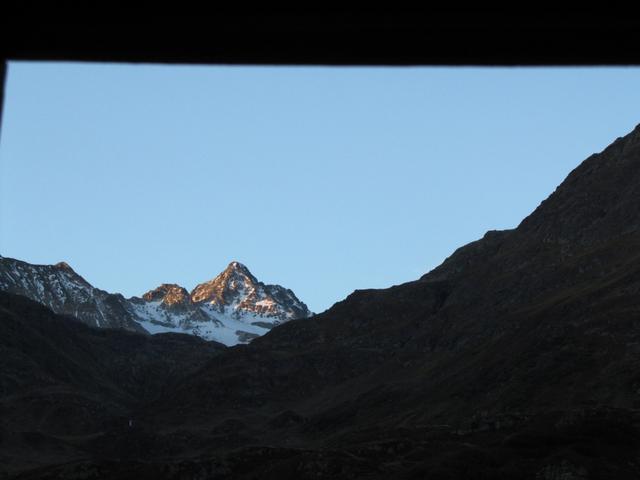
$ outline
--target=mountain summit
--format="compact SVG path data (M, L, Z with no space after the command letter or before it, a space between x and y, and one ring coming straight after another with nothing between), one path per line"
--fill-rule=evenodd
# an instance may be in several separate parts
M223 313L228 311L238 318L246 313L273 318L274 325L291 319L308 317L310 313L307 307L297 299L293 292L278 285L266 285L256 279L246 266L239 262L233 260L226 269L213 279L209 281L198 285L191 293L191 300L196 303L203 303Z
M293 292L278 285L267 285L261 282L241 262L233 261L221 273L211 280L197 285L190 294L183 287L173 284L164 284L139 298L135 297L130 300L135 315L145 329L153 333L172 331L177 332L188 332L229 345L247 342L265 333L275 326L293 319L310 317L311 313L305 304L298 299Z
M309 317L311 313L292 291L277 285L267 285L257 280L246 266L236 261L230 263L227 268L213 279L199 285L190 293L184 288L176 284L163 284L139 297L125 298L119 294L112 294L95 288L63 261L54 265L34 265L10 258L0 257L0 290L22 295L45 305L57 313L68 314L92 326L104 328L122 328L127 330L153 333L172 332L189 333L230 345L247 342L265 333L275 326L289 320Z
M248 269L248 268L239 262L233 261L226 268L223 272L211 280L200 284L192 291L192 297L195 302L206 302L213 305L224 305L244 292L250 291L256 288L258 281Z

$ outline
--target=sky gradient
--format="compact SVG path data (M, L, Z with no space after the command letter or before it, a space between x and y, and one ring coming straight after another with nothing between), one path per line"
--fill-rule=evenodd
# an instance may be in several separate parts
M640 123L640 68L380 68L214 67L12 62L9 67L0 145L0 254L42 265L64 260L98 289L138 296L162 283L177 283L188 289L218 274L232 259L244 263L260 280L289 287L315 312L321 312L356 289L381 288L413 280L438 265L457 248L493 229L513 228L546 198L574 167Z

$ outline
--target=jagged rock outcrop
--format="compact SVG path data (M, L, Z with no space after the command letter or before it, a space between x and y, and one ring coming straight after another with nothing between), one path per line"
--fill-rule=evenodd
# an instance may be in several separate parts
M190 295L186 289L175 284L162 284L162 285L153 290L146 293L141 297L148 302L161 300L162 305L168 308L178 308L185 307L192 304Z

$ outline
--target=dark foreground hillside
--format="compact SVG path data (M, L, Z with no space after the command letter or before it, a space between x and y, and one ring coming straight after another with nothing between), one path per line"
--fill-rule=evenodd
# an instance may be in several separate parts
M554 193L514 230L488 232L482 239L461 248L436 269L416 281L382 290L357 291L321 315L284 324L250 344L227 349L181 336L143 337L134 333L95 330L73 323L19 297L1 296L1 416L0 459L7 473L23 478L243 478L620 479L640 479L640 177L640 127L580 164Z

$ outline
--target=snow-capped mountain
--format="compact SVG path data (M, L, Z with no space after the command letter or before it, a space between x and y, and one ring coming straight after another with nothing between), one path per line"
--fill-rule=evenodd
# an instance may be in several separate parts
M188 332L229 345L246 342L265 333L275 326L292 319L305 318L311 315L306 305L299 300L292 291L277 285L267 285L257 280L243 264L234 261L229 264L226 269L213 279L198 285L190 293L181 286L173 284L164 284L153 290L146 293L140 298L134 297L129 300L133 312L143 327L151 333L168 332Z
M310 313L305 304L298 300L293 292L278 285L266 285L258 281L245 266L238 262L231 262L223 272L212 280L198 285L191 293L192 302L202 303L221 313L229 312L237 319L248 313L271 319L273 326L295 318L308 317Z
M189 333L230 345L245 343L265 333L275 326L289 320L309 317L311 313L292 291L277 285L267 285L257 280L245 266L238 262L231 262L225 270L213 279L199 285L190 293L184 288L175 284L164 284L140 297L125 298L119 294L112 294L93 287L64 262L53 265L34 265L10 258L0 257L0 290L22 295L46 305L55 312L71 315L90 325L105 328L118 328L151 333L172 332Z
M0 290L22 295L45 305L56 313L72 315L88 325L104 328L122 328L127 330L144 332L143 328L138 324L137 320L130 312L128 302L121 294L112 294L93 287L67 264L63 262L53 265L35 265L15 259L0 256Z

